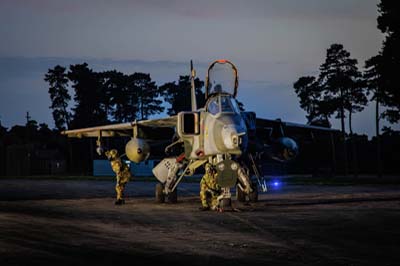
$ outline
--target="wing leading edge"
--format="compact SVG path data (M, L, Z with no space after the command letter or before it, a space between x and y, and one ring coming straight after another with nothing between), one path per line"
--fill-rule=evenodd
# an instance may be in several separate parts
M72 138L93 137L111 137L128 136L132 136L134 129L141 126L145 127L164 128L171 128L176 126L177 122L177 116L172 116L166 118L147 120L136 121L123 123L92 127L70 130L63 131L61 134Z

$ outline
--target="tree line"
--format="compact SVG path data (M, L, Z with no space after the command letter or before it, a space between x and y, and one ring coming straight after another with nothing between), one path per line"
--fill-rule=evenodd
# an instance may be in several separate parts
M376 101L377 124L381 118L391 123L397 123L400 119L400 92L398 78L398 69L400 69L400 24L398 18L400 14L400 7L390 0L382 0L378 7L379 15L378 20L378 28L386 35L381 49L377 55L370 58L364 63L364 71L359 71L357 59L351 58L350 53L340 44L332 44L327 50L325 62L319 66L319 76L308 76L300 77L294 84L294 89L300 100L300 107L307 112L306 118L310 124L329 125L329 118L333 115L341 120L341 126L343 133L345 129L345 118L348 117L348 129L352 135L352 115L363 110L369 101ZM379 106L386 107L383 111L379 111Z
M56 129L60 130L93 126L111 123L118 123L146 119L165 110L163 102L169 103L170 107L166 110L169 115L174 115L181 111L191 110L190 95L190 76L180 76L178 81L168 82L160 86L156 85L149 74L137 72L132 74L125 74L115 70L109 71L97 72L90 68L87 63L69 65L69 69L59 65L51 69L45 74L45 81L48 82L52 113ZM195 84L197 101L201 107L205 102L204 91L204 82L196 77ZM68 107L72 98L75 102L75 106L70 111ZM68 91L69 86L73 88L74 93L73 98Z
M300 107L306 111L308 123L314 125L330 126L329 118L333 115L341 120L341 129L344 141L346 138L345 119L348 118L348 128L350 137L353 136L352 121L352 115L363 110L367 105L369 101L375 101L375 117L377 144L377 154L378 164L380 160L380 143L379 139L380 131L380 120L384 119L390 123L398 123L400 119L400 92L398 78L398 71L400 67L400 19L400 7L390 0L382 0L378 5L379 15L377 19L379 29L385 36L382 47L378 54L368 59L364 64L364 71L359 71L357 59L351 58L350 53L340 44L332 44L327 50L325 62L319 66L319 76L308 76L300 77L294 84L294 89L300 100ZM380 106L385 107L381 112Z

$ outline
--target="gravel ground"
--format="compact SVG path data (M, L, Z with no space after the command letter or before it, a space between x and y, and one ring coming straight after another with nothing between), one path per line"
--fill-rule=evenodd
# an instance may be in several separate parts
M233 205L238 211L220 212L199 212L198 183L182 183L179 188L179 200L177 204L154 204L154 182L132 182L128 184L126 204L122 206L114 206L114 181L19 180L15 179L0 179L0 265L108 265L122 263L142 265L152 263L170 263L176 265L367 265L398 265L400 257L400 185L317 186L311 185L281 186L261 195L259 202L245 205L233 199Z

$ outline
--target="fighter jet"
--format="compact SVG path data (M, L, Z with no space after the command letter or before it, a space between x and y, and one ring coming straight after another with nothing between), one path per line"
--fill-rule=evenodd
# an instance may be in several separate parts
M155 193L157 202L164 202L167 198L176 201L177 187L183 177L193 175L197 169L207 163L213 164L217 172L217 182L222 190L221 198L222 206L230 206L231 200L231 188L237 187L238 199L243 200L247 198L254 201L258 199L258 190L267 191L267 182L256 165L255 158L261 154L266 154L274 160L283 161L293 160L298 153L298 145L294 140L281 134L277 137L269 136L272 141L266 143L258 138L256 132L258 121L263 124L265 120L257 120L255 112L241 112L236 98L239 84L237 67L228 60L216 60L209 65L205 84L205 106L197 107L194 82L196 74L191 61L191 111L184 111L172 116L160 119L146 120L65 131L61 133L70 137L97 137L97 151L100 155L103 151L102 139L107 137L130 136L130 140L126 143L125 152L128 159L136 163L146 160L150 154L151 135L146 133L167 129L173 130L175 136L165 148L166 157L159 164L154 167L153 172L159 182L156 186ZM282 122L276 122L278 126L282 127Z

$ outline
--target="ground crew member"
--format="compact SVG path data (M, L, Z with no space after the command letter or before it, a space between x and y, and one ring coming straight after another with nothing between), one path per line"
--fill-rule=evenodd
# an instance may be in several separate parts
M115 172L117 181L116 184L115 189L117 194L117 198L115 202L116 206L117 205L125 204L125 201L123 197L123 193L126 185L130 179L131 178L131 174L129 166L123 161L121 159L118 154L118 151L114 149L105 152L106 157L107 157L111 164L112 170Z
M200 196L202 207L200 207L200 210L210 210L208 209L217 210L219 207L219 202L217 198L221 193L221 189L217 183L217 173L216 171L210 163L207 163L205 167L206 172L205 173L200 183ZM211 197L211 202L209 202L209 201Z

